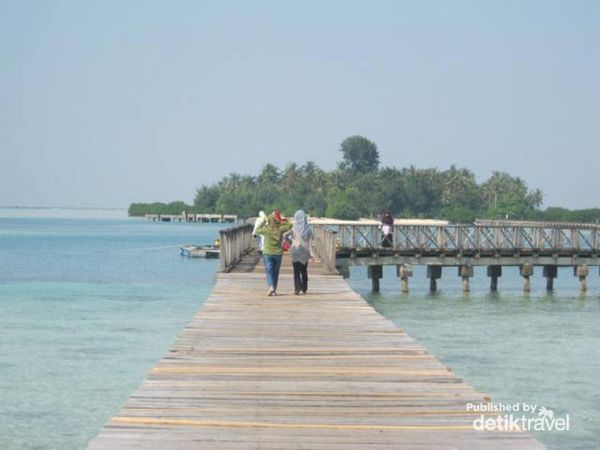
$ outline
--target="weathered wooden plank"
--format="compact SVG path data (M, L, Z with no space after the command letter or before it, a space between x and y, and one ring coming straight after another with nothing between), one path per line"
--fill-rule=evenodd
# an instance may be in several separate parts
M520 432L475 432L471 424L477 415L466 411L467 402L485 402L491 400L464 382L406 333L378 314L339 277L327 275L328 269L312 264L310 272L310 293L305 296L285 295L266 297L266 283L261 272L219 274L212 294L203 307L177 338L168 353L150 372L142 385L89 445L89 449L258 449L310 449L331 450L416 448L421 449L463 448L482 449L535 449L543 447L528 434ZM289 266L284 263L279 289L283 293L293 292Z

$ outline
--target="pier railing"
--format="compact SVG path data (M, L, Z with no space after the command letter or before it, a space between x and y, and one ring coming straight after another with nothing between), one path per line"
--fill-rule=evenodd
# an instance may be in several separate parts
M506 224L495 222L491 224L463 225L395 225L392 231L393 238L389 249L401 251L430 252L483 252L487 251L506 252L530 252L534 253L557 252L585 252L598 255L600 249L599 226L588 224L544 224L537 222L526 222L521 224L513 222ZM337 229L337 245L342 249L384 249L380 228L376 225L350 225L336 225L333 229ZM315 226L317 232L324 226Z
M223 223L227 222L232 223L238 221L238 215L228 214L212 214L186 213L185 211L180 214L145 214L144 217L148 220L154 222L191 222L214 223Z
M426 266L431 292L435 292L444 267L457 267L463 291L468 293L475 266L486 266L491 290L496 292L503 267L518 267L523 280L523 290L528 293L531 289L530 279L534 274L534 267L541 267L548 291L552 290L559 267L572 267L574 276L579 279L581 292L587 291L587 278L590 266L600 266L600 226L592 224L501 221L481 221L467 225L445 224L395 224L391 231L392 237L384 240L377 222L364 223L336 221L330 224L314 224L316 250L330 267L334 265L345 278L350 276L350 266L366 266L374 293L379 291L379 281L383 276L383 266L396 266L397 276L402 280L402 292L408 292L408 280L412 275L412 266L417 265Z
M314 244L313 249L330 272L335 273L336 271L336 258L337 244L336 231L331 230L322 226L314 226Z
M220 231L220 272L229 272L242 258L246 254L250 252L255 242L252 236L253 224L248 224L226 229Z

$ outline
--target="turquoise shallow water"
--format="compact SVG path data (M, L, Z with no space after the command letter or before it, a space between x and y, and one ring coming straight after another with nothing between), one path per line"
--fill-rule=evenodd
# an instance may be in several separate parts
M600 282L597 268L591 269L590 290L585 297L578 293L578 282L570 269L561 270L556 281L554 294L545 294L545 278L538 273L533 281L533 292L525 297L521 291L521 281L516 268L505 268L498 293L489 293L489 282L484 269L477 270L472 281L472 293L463 296L455 267L445 269L437 295L429 294L425 269L416 267L410 295L403 295L394 269L387 267L381 285L381 294L372 294L365 269L356 268L352 270L350 282L353 288L362 294L376 310L396 323L419 341L467 382L481 391L491 395L493 401L504 404L525 403L548 407L558 416L570 415L571 430L567 432L549 431L534 433L549 449L598 449L600 445Z
M212 289L217 261L179 258L177 246L183 243L210 243L218 233L218 225L151 223L136 219L91 217L64 219L55 211L49 219L46 211L29 218L4 217L0 210L0 436L0 449L81 449L119 408L168 348L177 334L198 310ZM416 267L410 296L399 294L399 283L392 268L385 271L381 295L371 295L365 269L354 269L350 281L352 287L365 296L375 309L408 331L465 380L501 403L527 402L550 408L558 415L571 415L571 432L542 432L535 435L551 449L596 449L600 440L600 281L597 268L592 269L589 294L581 297L571 271L561 271L554 295L545 295L543 278L537 273L531 295L523 297L516 269L507 269L500 281L500 293L492 296L488 291L488 280L483 271L476 272L470 296L463 296L455 270L446 270L437 295L429 296L424 271Z
M132 219L81 219L0 218L0 399L0 449L82 449L141 382L147 372L166 351L177 334L191 318L211 291L217 260L191 260L179 257L177 246L183 243L210 243L218 234L218 226L193 224L154 224Z

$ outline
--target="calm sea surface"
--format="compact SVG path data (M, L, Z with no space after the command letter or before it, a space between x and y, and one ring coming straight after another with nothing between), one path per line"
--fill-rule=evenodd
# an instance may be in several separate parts
M219 225L153 223L125 218L121 212L81 212L65 214L59 211L0 211L0 449L82 449L119 408L172 343L173 339L199 308L212 289L217 261L180 258L177 247L184 243L210 243L218 234ZM595 449L600 442L600 283L596 267L590 277L590 293L580 297L572 271L560 272L554 296L543 293L543 277L536 275L533 294L523 297L516 270L505 270L498 295L488 294L488 280L483 271L475 274L471 295L463 297L455 270L446 270L437 295L428 296L426 276L418 267L412 280L411 295L399 295L399 283L393 270L385 271L381 295L371 296L365 270L352 270L351 286L365 296L375 309L405 329L476 388L492 395L494 402L536 404L553 410L556 416L570 414L571 432L542 432L535 435L550 448Z

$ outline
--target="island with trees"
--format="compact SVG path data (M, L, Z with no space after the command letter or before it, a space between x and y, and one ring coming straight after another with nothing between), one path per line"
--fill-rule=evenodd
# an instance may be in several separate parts
M192 206L181 201L166 203L132 203L129 209L130 215L199 213L236 214L242 217L255 217L259 210L279 210L288 215L301 208L313 215L342 219L356 219L362 217L375 217L383 210L389 210L398 217L433 218L446 219L456 223L467 223L477 219L503 219L596 222L600 219L600 208L577 210L555 207L540 210L544 196L540 189L530 189L522 178L495 170L485 182L478 183L473 172L468 169L452 166L446 170L431 168L422 169L412 166L400 169L393 167L381 167L376 144L362 136L350 136L341 143L342 158L335 170L325 171L311 161L300 164L291 161L283 170L272 164L266 164L257 176L232 173L211 185L202 185L197 191Z

